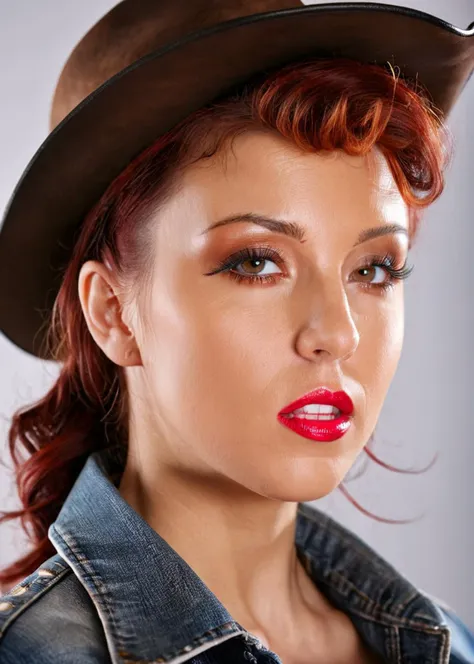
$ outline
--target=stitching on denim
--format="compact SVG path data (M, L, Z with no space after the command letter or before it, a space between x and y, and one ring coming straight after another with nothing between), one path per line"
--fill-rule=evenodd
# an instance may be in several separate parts
M343 540L346 545L353 549L356 548L358 553L360 553L362 558L370 564L374 562L371 559L371 553L366 550L362 543L357 540L356 536L352 537L341 528L339 528L337 522L333 522L333 524L329 524L326 516L325 518L328 524L321 524L321 521L314 516L311 512L309 514L305 512L300 508L298 511L302 514L303 518L308 520L315 524L320 528L322 527L327 531L332 532L336 531L338 535L339 539ZM391 577L386 577L384 578L388 579Z
M374 622L381 622L388 626L392 626L411 627L416 630L428 630L433 629L433 627L412 619L406 618L391 614L386 613L382 606L367 595L351 582L347 577L335 570L331 570L326 581L330 587L344 597L346 597L345 587L359 596L365 604L362 611L360 611L352 607L348 607L349 610L360 617L368 619ZM394 609L402 610L407 607L411 600L419 594L416 587L411 596L403 603L399 603L393 606ZM423 619L432 624L432 617L418 612L417 617ZM311 557L306 553L303 555L308 562L307 570L311 573ZM377 611L381 620L379 621L372 614Z
M373 554L365 549L365 545L354 538L348 533L335 521L330 523L328 517L322 513L321 514L326 523L322 524L320 520L313 513L311 508L302 503L298 508L298 512L306 519L321 528L321 527L330 532L337 532L338 537L348 546L352 549L356 549L363 559L370 564L374 561L370 558ZM331 574L336 574L341 578L345 579L350 586L363 598L367 597L355 586L350 582L348 578L332 570ZM405 608L417 593L417 588L412 595L405 603L400 603L395 606L401 610ZM386 576L384 573L383 578L388 581L392 581L395 577L391 576ZM373 604L381 609L381 606L372 599L367 598ZM390 565L384 561L379 557L383 564Z
M365 602L366 606L364 607L367 611L371 611L373 606L374 609L379 609L382 614L384 614L382 607L357 587L345 576L335 570L331 570L325 582L334 590L344 597L346 597L349 591L353 591ZM304 554L308 564L304 566L310 574L312 570L310 555ZM367 617L372 617L368 612ZM366 614L360 614L364 616Z
M230 627L228 634L232 634L229 638L238 634L235 630L235 622L233 621L226 623L218 628L214 628L205 632L200 636L195 638L192 643L185 646L179 650L164 655L165 658L160 658L153 660L136 659L134 655L124 649L124 643L121 637L114 614L111 608L112 606L107 588L95 571L88 558L83 555L79 549L73 537L59 531L56 525L53 525L53 529L58 536L64 543L79 564L85 568L96 590L98 596L97 598L101 605L109 616L111 620L113 632L117 642L119 656L125 659L123 664L163 664L167 662L171 662L178 657L185 654L192 656L192 650L207 642L211 643L215 636L226 636L227 628Z
M441 631L442 637L442 641L440 654L441 656L441 664L449 664L452 641L451 631L448 629L444 629Z
M101 581L96 581L100 578L94 570L89 560L81 554L77 547L77 544L72 537L69 537L66 533L62 533L54 523L51 527L56 534L62 541L71 554L75 559L77 563L83 566L86 570L95 588L98 601L110 618L112 629L114 631L117 641L122 649L123 643L117 627L115 616L111 608L111 604L106 587Z
M133 654L123 650L119 652L119 655L124 658L124 664L172 664L179 658L186 654L187 659L180 662L182 662L206 651L223 643L230 639L240 635L242 633L235 630L236 625L233 620L221 626L207 630L201 635L197 637L189 644L178 650L173 651L169 651L161 657L151 660L138 659ZM196 653L196 650L201 646L209 643L210 647ZM221 637L227 637L222 640Z
M333 524L330 524L327 516L323 514L323 518L327 521L327 525L322 525L320 520L316 518L312 512L307 513L301 506L298 510L302 515L303 517L316 524L320 527L324 527L326 530L337 531L338 535L345 543L350 545L350 549L356 547L358 551L366 561L370 563L374 561L371 560L370 553L365 548L361 542L359 542L354 536L354 539L343 529L334 521Z
M1 596L1 601L11 601L14 605L19 599L23 601L8 617L3 623L0 623L0 640L6 633L7 629L21 613L42 596L65 576L72 571L68 566L59 572L53 577L34 577L28 585L29 587L35 583L41 587L28 599L24 596L13 596L8 593ZM31 576L29 575L20 583L24 582Z
M92 579L97 590L104 595L108 595L108 590L106 584L103 583L100 575L96 572L87 556L83 555L81 550L73 536L71 536L66 532L62 532L61 537L75 558L77 562L84 566L89 575ZM58 532L57 526L54 526L55 531Z
M252 664L258 664L258 660L253 653L252 654L251 647L246 645L243 654L243 658L248 661Z
M341 581L341 588L345 583L349 589L354 592L366 602L369 606L379 610L380 612L385 614L383 607L377 602L367 595L351 582L352 581L342 574L335 570L330 572L330 577L338 577L339 581ZM400 611L408 606L410 602L420 594L415 587L411 595L406 599L404 603L399 603L392 605L392 609ZM432 618L429 616L417 614L431 622ZM399 616L391 616L405 621L410 619L403 618L399 618ZM338 586L334 585L333 587L342 593L342 591ZM387 615L393 615L391 614L386 614Z
M444 633L449 629L445 627L432 626L422 623L415 622L407 619L394 617L390 614L381 613L381 618L386 618L388 622L383 622L375 617L357 610L352 607L347 607L347 611L353 614L368 621L378 624L382 624L386 627L395 628L406 628L431 634L439 634Z
M402 664L401 653L401 647L399 629L398 627L394 627L394 628L390 630L390 636L392 651L393 654L396 658L396 664Z

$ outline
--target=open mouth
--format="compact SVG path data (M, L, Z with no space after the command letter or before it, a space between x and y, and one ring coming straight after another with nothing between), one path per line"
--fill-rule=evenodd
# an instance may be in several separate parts
M341 411L334 406L323 404L308 404L289 413L285 413L285 417L292 418L296 418L312 420L333 420L341 416Z
M289 404L278 413L277 419L283 425L301 436L312 440L330 442L342 437L352 426L354 406L351 398L346 392L342 391L333 392L326 388L317 388Z

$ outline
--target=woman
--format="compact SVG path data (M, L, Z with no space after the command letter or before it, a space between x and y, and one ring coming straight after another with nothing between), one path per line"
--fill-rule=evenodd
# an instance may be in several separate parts
M474 67L473 37L424 14L375 5L303 7L297 2L158 3L124 1L98 23L75 49L60 78L51 114L54 130L29 166L10 203L0 238L1 328L14 343L32 353L61 362L60 377L42 400L14 415L9 441L24 509L15 514L31 527L33 550L1 575L9 589L0 602L0 663L131 662L256 663L474 662L474 637L451 609L426 596L353 534L306 503L335 490L369 441L400 358L403 335L403 281L411 272L407 254L417 235L421 211L441 195L449 150L444 119ZM387 61L392 53L410 64L404 77ZM23 281L14 279L19 248L25 253ZM420 73L418 87L408 75L411 67ZM424 51L417 55L412 46L424 37ZM25 462L17 457L22 447L31 455Z

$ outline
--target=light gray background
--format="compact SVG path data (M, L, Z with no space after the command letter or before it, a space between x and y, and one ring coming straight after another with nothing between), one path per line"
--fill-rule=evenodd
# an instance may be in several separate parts
M365 473L347 485L350 491L369 510L391 519L424 518L410 525L384 525L360 513L337 491L317 503L360 535L420 588L444 599L474 629L474 577L472 567L474 537L472 531L474 445L472 434L472 392L474 323L472 253L474 236L472 194L474 167L474 78L449 118L454 133L456 156L447 177L446 193L428 210L417 246L410 256L416 268L406 285L406 336L402 358L379 421L376 451L386 461L405 467L424 467L438 450L440 457L434 468L422 475L402 475L383 470L372 462L359 464ZM6 206L9 195L28 161L47 134L49 103L59 72L72 47L95 21L115 4L113 0L0 0L0 211ZM22 352L0 335L0 450L6 449L7 426L14 409L42 396L58 374L52 363L43 363ZM430 12L464 29L474 20L474 0L410 0L401 4ZM0 566L24 553L26 540L17 526L3 525L0 529ZM13 509L17 505L9 472L0 466L0 508Z

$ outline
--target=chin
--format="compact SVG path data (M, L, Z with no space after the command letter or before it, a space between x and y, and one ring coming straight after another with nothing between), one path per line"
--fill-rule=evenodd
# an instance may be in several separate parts
M337 483L330 485L321 487L317 482L314 487L289 487L285 490L275 492L271 495L267 494L267 497L276 500L283 502L292 502L296 503L316 501L330 494L338 485Z
M277 478L261 477L258 489L254 485L253 490L261 495L271 499L286 502L308 502L317 500L323 498L328 495L337 488L344 478L345 473L336 473L334 467L324 466L317 468L311 474L307 471L303 473L287 472L282 474L282 476Z

